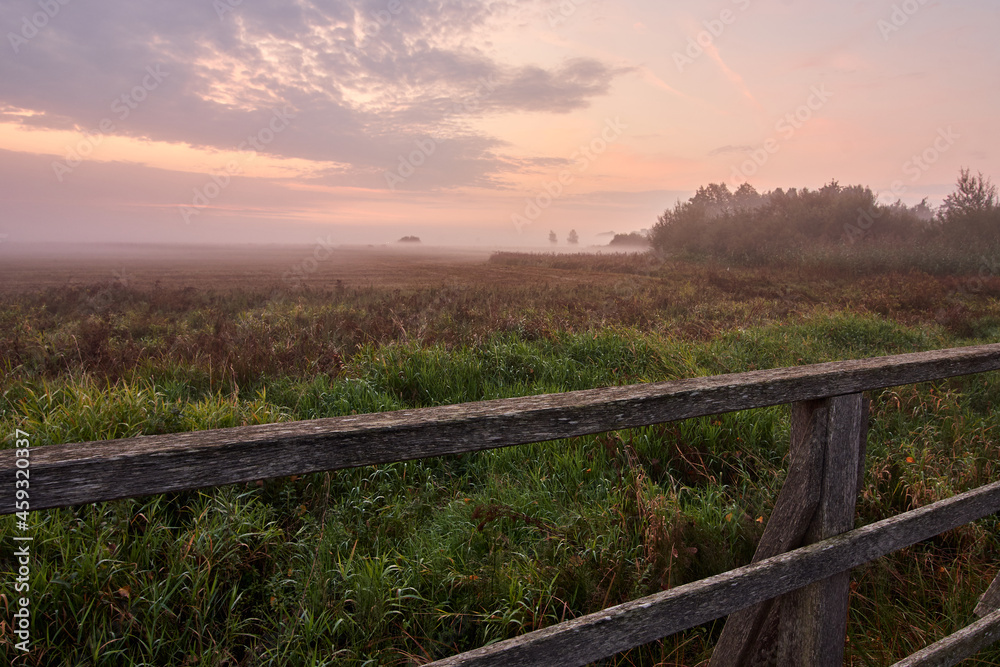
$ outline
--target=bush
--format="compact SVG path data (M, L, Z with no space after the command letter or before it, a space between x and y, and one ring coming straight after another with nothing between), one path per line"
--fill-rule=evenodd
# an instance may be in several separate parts
M635 246L646 247L650 245L650 241L647 235L637 232L632 232L625 234L615 234L611 241L609 242L608 246Z
M973 177L968 169L961 169L956 185L956 191L944 199L940 212L941 231L950 239L961 242L968 238L997 240L1000 229L1000 207L998 207L996 187L980 173Z

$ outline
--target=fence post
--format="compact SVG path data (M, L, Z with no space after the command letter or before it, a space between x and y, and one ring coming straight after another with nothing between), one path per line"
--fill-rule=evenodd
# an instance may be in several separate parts
M981 618L991 613L1000 609L1000 574L998 574L986 591L981 597L973 611L976 616Z
M817 667L840 667L843 663L849 592L850 570L789 593L783 598L777 645L778 663L785 665L813 665ZM805 544L813 543L853 529L858 488L862 437L866 435L866 405L861 393L828 398L829 408L822 487L820 501L806 536Z
M861 487L867 431L868 402L860 393L792 404L792 423L789 472L754 556L753 562L853 529L856 497ZM842 665L849 587L849 571L842 574L730 615L711 659L711 667L755 667L765 665Z

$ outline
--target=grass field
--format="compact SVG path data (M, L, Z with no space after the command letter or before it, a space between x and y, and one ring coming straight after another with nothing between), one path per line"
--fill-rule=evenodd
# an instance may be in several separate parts
M35 446L396 409L723 373L1000 341L1000 278L870 269L856 275L821 264L757 268L657 259L651 255L562 255L411 253L374 249L333 251L312 266L313 248L219 250L215 256L154 254L139 258L125 248L66 263L54 258L3 262L0 277L0 432L9 447L16 427L28 432ZM788 450L789 408L784 406L521 447L35 513L31 584L35 648L27 655L16 654L9 624L0 637L4 660L27 665L416 665L748 563L781 484ZM1000 378L990 374L875 392L865 480L858 520L863 525L998 478ZM888 664L972 621L971 610L1000 567L998 521L993 516L854 570L847 651L849 665ZM709 657L722 620L609 659L608 665L696 665ZM13 580L12 519L2 521L0 564L5 583ZM1000 650L991 650L968 664L1000 665Z

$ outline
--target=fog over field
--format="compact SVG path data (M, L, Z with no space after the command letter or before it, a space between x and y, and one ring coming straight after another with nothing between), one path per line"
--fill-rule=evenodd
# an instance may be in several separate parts
M0 292L12 293L58 288L81 288L108 283L146 289L156 284L172 288L196 287L226 290L270 285L277 289L309 287L325 290L337 285L354 287L367 286L420 288L460 282L468 278L470 270L479 270L494 252L516 252L522 248L498 248L415 245L394 243L379 246L367 245L282 244L229 246L208 244L184 246L157 244L32 244L0 246ZM605 246L578 247L553 249L550 254L619 255L623 252Z
M970 624L997 586L1000 515L990 515L921 541L941 513L992 512L1000 466L1000 330L1000 49L998 0L199 0L0 0L0 471L0 589L0 665L172 665L221 667L422 665L539 631L557 646L537 663L649 667L745 663L751 652L820 651L825 664L890 665ZM869 563L817 565L843 551L845 531L885 520L912 543ZM712 620L704 610L734 610L805 576L829 577L805 589ZM745 584L696 583L754 563ZM1000 645L980 652L981 664L1000 665ZM759 644L734 652L732 639L752 635ZM821 664L802 652L786 664Z
M772 188L818 188L831 181L870 186L884 202L941 204L961 167L1000 175L1000 136L994 131L999 67L994 0L924 2L747 0L612 3L601 0L507 0L476 2L353 0L263 5L232 0L171 6L115 0L98 3L10 0L0 7L0 241L11 244L59 241L190 244L311 243L332 233L336 244L377 244L416 234L428 245L547 248L550 230L562 245L573 229L584 246L603 243L602 233L647 230L664 210L708 183Z

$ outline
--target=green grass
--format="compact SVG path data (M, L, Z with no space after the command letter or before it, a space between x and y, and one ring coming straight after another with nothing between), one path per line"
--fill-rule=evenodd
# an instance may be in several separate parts
M39 512L31 516L33 543L31 593L35 647L27 657L15 654L10 633L3 635L0 650L8 661L36 665L401 665L444 657L748 563L782 481L788 448L789 408L780 406L548 443ZM361 344L339 358L336 372L265 374L255 379L211 379L196 359L171 363L138 359L132 372L113 378L77 366L55 372L46 358L6 373L0 405L0 434L26 430L39 445L312 418L698 376L986 342L989 336L960 338L945 326L909 326L875 314L828 310L755 326L737 327L702 340L622 325L528 336L509 330L459 344L408 339ZM984 375L875 392L860 522L867 523L997 479L1000 378ZM855 570L848 653L851 665L884 665L968 623L976 600L995 574L1000 545L994 516ZM722 620L609 659L607 665L695 664L708 658ZM0 572L10 582L15 563L7 546L0 554ZM0 542L10 546L13 520L3 520ZM1000 664L1000 651L992 650L974 664ZM274 322L276 330L290 330L287 311Z

